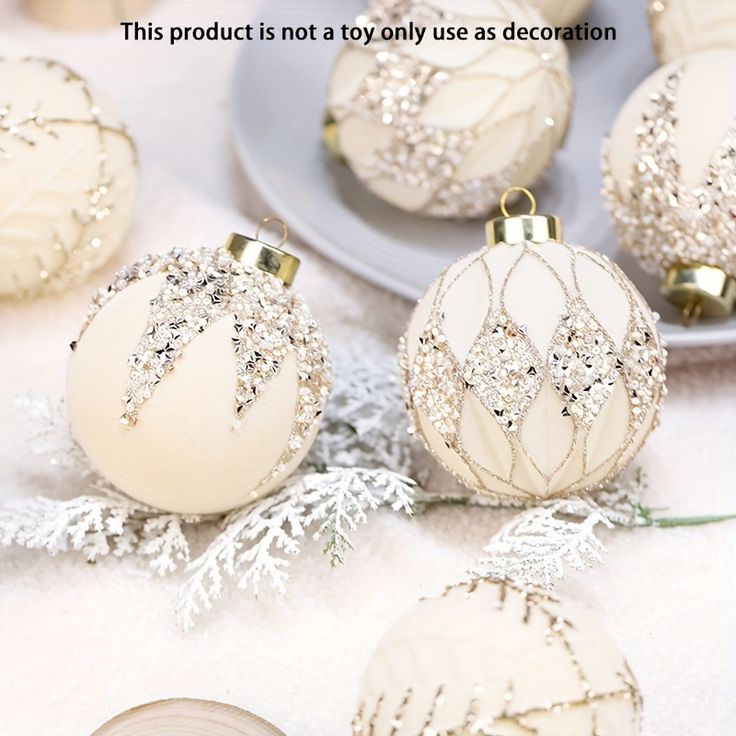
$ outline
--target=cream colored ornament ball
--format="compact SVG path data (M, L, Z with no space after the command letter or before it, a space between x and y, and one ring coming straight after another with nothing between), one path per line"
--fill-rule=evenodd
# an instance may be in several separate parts
M23 296L62 290L80 282L109 259L123 239L131 217L135 196L137 176L135 147L111 106L78 75L58 62L39 59L0 60L0 202L0 296Z
M468 488L502 498L530 501L592 490L621 471L636 454L657 422L665 388L665 354L652 311L623 272L604 256L562 241L559 219L546 216L530 215L497 218L488 224L488 245L446 269L417 305L400 348L405 391L414 428L432 454Z
M325 137L329 146L345 160L361 182L378 197L407 212L443 218L479 217L487 214L511 181L531 185L541 176L565 138L572 109L572 87L566 50L563 42L504 41L500 32L513 21L518 26L542 26L546 24L538 10L527 2L460 0L403 1L399 2L374 2L358 21L365 27L387 28L412 22L427 29L427 35L419 45L411 41L373 41L369 47L349 43L337 57L328 91ZM468 41L434 40L434 29L465 25L472 32ZM497 27L497 40L474 40L475 27Z
M703 315L724 317L731 312L736 296L736 50L715 50L697 54L661 68L644 81L624 105L614 125L603 154L604 190L622 246L637 257L645 270L661 279L665 295L685 310L686 320Z
M553 26L565 26L573 23L581 19L591 7L593 0L533 0L547 21Z
M731 0L649 0L648 13L653 41L659 60L665 64L696 52L710 49L729 48L736 49L736 4Z
M364 678L353 733L359 736L469 736L480 734L499 736L636 736L641 733L641 699L635 679L619 650L589 613L568 602L562 602L541 589L485 579L451 587L440 597L425 599L387 633L370 660Z
M30 12L38 20L59 30L72 31L87 31L128 21L140 21L153 5L154 0L27 0Z
M257 240L233 235L226 249L175 249L161 256L150 256L119 273L112 284L97 294L73 351L68 370L67 401L72 433L99 472L122 491L141 502L169 511L198 514L224 512L271 493L289 476L305 456L315 436L330 386L328 354L322 335L303 300L288 288L299 260Z

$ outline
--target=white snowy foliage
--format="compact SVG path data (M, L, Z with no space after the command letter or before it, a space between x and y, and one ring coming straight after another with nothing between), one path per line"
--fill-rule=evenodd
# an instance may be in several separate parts
M175 569L178 563L189 559L189 546L182 527L186 520L174 514L164 514L111 494L80 496L67 501L41 497L10 501L0 507L0 542L2 546L18 545L29 549L42 550L53 556L61 552L80 551L89 562L108 555L120 557L131 554L141 557L156 574L163 575Z
M311 473L291 478L283 490L252 505L232 512L223 522L223 529L201 556L191 562L186 569L191 574L180 593L176 617L183 628L190 628L199 612L210 608L223 592L225 578L235 578L240 589L249 589L257 596L264 581L281 596L286 593L289 559L299 553L308 530L312 530L313 539L325 539L324 550L333 565L342 563L346 552L354 548L349 535L368 520L367 512L383 507L412 514L415 483L409 479L388 471L329 467L322 473Z
M615 482L592 494L545 502L522 511L500 530L483 550L485 554L469 572L470 577L487 577L537 585L550 589L565 576L568 569L583 570L604 561L605 547L596 533L598 527L609 528L616 526L649 526L653 521L642 512L641 497L647 481L640 469L631 478L623 476Z
M84 453L69 433L65 403L61 400L52 401L48 397L27 393L17 397L15 401L16 408L28 435L31 452L36 456L44 458L52 466L69 471L81 479L94 479L96 475Z
M319 540L331 565L342 564L353 546L352 535L377 509L386 508L409 515L428 507L450 504L491 507L502 505L497 499L451 490L443 494L424 492L412 478L423 480L430 462L409 436L394 356L377 359L372 350L335 356L335 384L317 440L299 471L275 494L239 508L220 520L220 530L201 555L192 561L186 531L190 525L213 521L212 517L186 517L149 508L120 494L95 472L79 446L70 437L64 404L28 394L16 402L28 426L32 452L66 473L83 494L69 500L19 498L0 505L0 544L43 550L52 555L74 550L93 561L105 556L138 556L157 575L168 575L184 565L186 578L177 603L177 620L189 629L199 613L210 608L222 596L229 581L257 595L264 585L281 594L286 593L290 562L310 539ZM591 497L554 501L523 510L492 539L471 575L506 578L551 587L570 568L579 570L601 561L604 549L596 534L597 527L653 525L652 513L639 503L645 480L639 473L632 481L617 483Z
M613 526L594 502L580 497L566 500L556 501L523 511L502 528L484 549L485 555L471 572L471 577L487 577L537 585L551 589L557 581L564 578L567 568L581 570L603 561L604 546L596 535L596 527L601 524L605 527Z
M398 366L394 355L378 358L366 359L364 345L362 353L349 351L336 355L333 390L326 408L322 426L306 462L313 467L364 467L389 468L398 474L415 476L421 474L416 457L423 457L417 444L408 433L408 421L400 384Z

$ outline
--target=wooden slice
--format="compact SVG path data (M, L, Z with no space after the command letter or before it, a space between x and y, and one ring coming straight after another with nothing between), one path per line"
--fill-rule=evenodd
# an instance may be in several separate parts
M183 698L158 701L136 707L117 716L96 730L91 736L286 736L280 730L259 717L233 706L210 701Z

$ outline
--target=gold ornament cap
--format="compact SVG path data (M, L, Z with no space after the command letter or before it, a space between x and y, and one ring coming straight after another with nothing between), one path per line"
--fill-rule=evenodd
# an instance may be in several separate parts
M323 141L330 154L335 157L338 161L345 162L345 157L340 147L338 123L334 116L331 112L326 111L324 115L323 124Z
M736 304L736 279L728 275L720 268L699 263L693 264L678 264L668 270L661 288L663 296L669 301L682 309L683 322L687 327L697 323L701 317L724 318L731 314Z
M486 226L487 241L489 246L494 246L501 243L516 245L524 242L543 243L551 241L562 242L562 225L559 217L547 215L538 215L536 198L529 190L523 187L511 187L505 191L500 200L500 209L503 215L488 222ZM510 196L518 193L525 196L529 200L530 208L528 214L513 215L509 212L507 207Z
M253 238L238 234L231 234L225 246L230 255L244 265L254 267L279 279L288 287L293 283L300 265L300 259L285 252L281 248L288 240L288 226L282 220L272 217L262 219ZM264 226L270 223L275 223L280 225L282 229L282 237L277 245L270 245L260 240L260 234Z

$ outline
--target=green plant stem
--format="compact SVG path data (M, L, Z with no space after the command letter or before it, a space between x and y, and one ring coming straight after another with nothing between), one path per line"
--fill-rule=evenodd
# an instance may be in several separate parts
M642 521L631 525L632 527L661 528L665 529L671 528L701 526L730 521L736 521L736 514L696 516L692 517L654 517L655 509L638 504L638 516ZM482 507L500 510L513 510L515 507L504 507L494 503L484 502L483 497L423 494L417 496L417 504L418 510L428 509L434 506L453 506Z
M646 525L661 528L672 528L694 526L699 526L736 520L736 514L730 514L728 515L717 515L697 517L681 517L659 518L650 518Z

